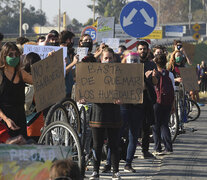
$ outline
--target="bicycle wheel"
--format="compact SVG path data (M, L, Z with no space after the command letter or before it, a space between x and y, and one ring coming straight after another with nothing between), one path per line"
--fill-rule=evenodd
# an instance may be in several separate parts
M52 106L48 112L47 117L46 115L45 126L48 126L51 122L60 121L68 122L67 113L67 112L64 106L60 104L56 104Z
M179 118L177 112L176 111L172 114L171 114L170 118L169 127L171 135L171 139L173 143L174 142L178 134L179 128Z
M56 121L49 124L44 130L41 135L39 139L38 144L49 145L58 145L70 147L70 155L73 160L77 162L80 168L82 168L82 151L79 138L76 131L71 127L68 123L60 121Z
M187 109L187 110L188 121L195 121L198 117L199 119L200 113L200 108L196 102L191 99L186 99Z
M79 111L77 105L75 101L69 98L66 98L64 99L60 102L66 109L68 116L68 120L69 124L78 132L79 135L81 132L81 122L79 114Z

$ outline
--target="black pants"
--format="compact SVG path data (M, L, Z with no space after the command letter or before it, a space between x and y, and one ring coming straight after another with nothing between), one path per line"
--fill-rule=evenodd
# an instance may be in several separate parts
M150 137L151 132L150 127L151 126L147 121L146 117L145 117L143 122L142 131L142 152L145 153L143 152L148 152L149 149Z
M111 151L111 160L113 168L113 172L118 172L119 170L119 152L118 148L119 148L120 129L118 128L92 128L93 144L93 148L95 151L96 158L94 158L94 171L99 172L100 163L101 159L102 149L104 141L105 135L105 133L107 130L108 144Z
M165 148L166 151L173 151L172 146L171 136L170 131L168 124L170 120L170 116L171 106L166 106L158 104L156 104L154 105L155 117L155 125L153 125L153 133L154 143L155 141L154 149L159 152L162 148L161 147L161 140L163 141Z

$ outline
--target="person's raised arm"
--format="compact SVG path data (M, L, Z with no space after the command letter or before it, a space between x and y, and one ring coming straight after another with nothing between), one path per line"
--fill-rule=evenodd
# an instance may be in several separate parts
M33 84L33 82L32 75L31 75L24 70L21 70L22 77L24 82L29 84Z
M66 73L68 73L72 68L72 67L76 65L79 60L79 59L78 55L75 55L72 62L68 65L66 67Z

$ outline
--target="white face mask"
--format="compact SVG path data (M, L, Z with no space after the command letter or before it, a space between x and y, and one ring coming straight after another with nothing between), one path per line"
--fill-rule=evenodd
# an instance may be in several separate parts
M39 42L38 44L42 46L46 45L45 44L44 42Z
M126 62L129 63L140 63L139 57L137 56L131 55L129 54L126 59Z

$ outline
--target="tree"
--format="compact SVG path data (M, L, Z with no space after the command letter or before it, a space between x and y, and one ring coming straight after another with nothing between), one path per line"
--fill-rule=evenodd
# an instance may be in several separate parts
M182 22L188 22L189 4L189 0L147 0L156 10L158 15L158 5L159 1L160 1L160 20L161 24L171 23ZM191 9L193 21L201 21L205 20L205 15L207 0L191 0Z
M19 31L19 1L15 0L0 0L0 32L5 33L18 33ZM39 10L37 12L33 6L30 6L30 8L25 8L25 3L22 3L22 22L24 23L28 23L30 28L29 29L27 32L29 33L33 32L33 29L32 28L34 24L38 24L43 25L46 23L46 18L45 13Z
M83 24L82 26L82 22L81 24L77 19L73 18L71 24L68 25L67 28L68 29L73 32L75 33L79 33L81 28L82 28Z
M127 0L110 0L112 1L106 0L98 0L98 5L95 6L95 11L99 16L110 17L115 17L115 22L118 23L119 21L119 16L122 9L127 3ZM88 9L89 7L93 12L93 5L88 5Z

